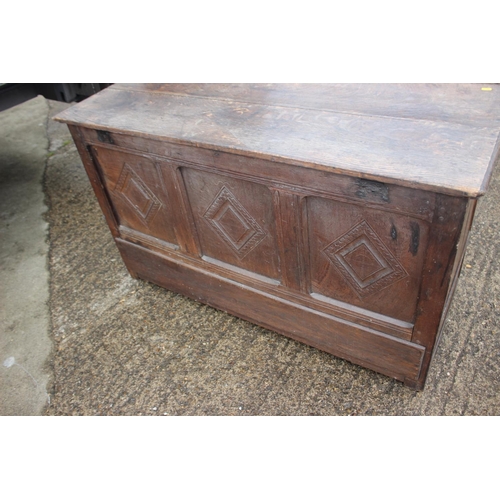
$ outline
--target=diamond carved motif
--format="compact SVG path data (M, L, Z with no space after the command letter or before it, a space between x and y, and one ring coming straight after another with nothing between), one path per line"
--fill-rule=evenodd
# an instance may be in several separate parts
M379 237L366 221L362 221L349 231L326 247L323 251L361 298L381 290L408 276L408 274L402 266L383 243Z
M252 250L265 238L266 234L254 218L253 218L225 185L219 192L203 216L211 226L235 254L241 259L243 258Z
M146 226L152 220L160 209L162 204L154 194L142 180L134 171L131 166L125 163L116 186L115 191L122 199L126 201L136 214Z

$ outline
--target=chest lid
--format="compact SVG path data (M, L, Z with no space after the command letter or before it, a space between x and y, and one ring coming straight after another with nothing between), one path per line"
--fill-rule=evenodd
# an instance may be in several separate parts
M462 84L116 84L57 115L55 119L70 124L118 133L124 133L292 164L314 169L331 171L374 180L462 196L477 197L485 193L499 150L500 116L500 85Z

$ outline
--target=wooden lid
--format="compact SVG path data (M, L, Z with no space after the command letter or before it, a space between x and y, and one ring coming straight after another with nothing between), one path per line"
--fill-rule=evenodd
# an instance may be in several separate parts
M485 192L499 150L498 141L500 130L500 86L475 84L115 84L58 115L55 119L71 124L171 141L256 157L408 186L419 187L438 192L476 197Z

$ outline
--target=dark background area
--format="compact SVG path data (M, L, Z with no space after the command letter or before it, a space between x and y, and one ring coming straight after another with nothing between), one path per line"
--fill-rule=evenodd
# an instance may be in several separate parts
M39 95L41 95L47 99L68 103L73 102L78 102L102 90L110 85L109 83L4 83L0 85L0 111L1 111L22 103Z

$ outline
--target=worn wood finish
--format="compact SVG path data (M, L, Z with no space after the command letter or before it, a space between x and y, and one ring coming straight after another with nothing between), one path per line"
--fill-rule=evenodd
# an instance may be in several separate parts
M259 291L224 278L217 274L191 266L183 260L172 260L140 247L119 239L116 243L128 267L135 269L139 277L246 319L295 339L385 374L400 380L415 379L419 372L425 349L418 345L386 335L381 333L299 305ZM242 310L242 304L247 305Z
M416 389L422 389L460 270L477 197L485 191L498 151L500 121L498 88L486 93L477 85L283 85L122 84L114 86L61 114L57 119L68 123L93 187L125 263L133 276L145 279L397 379Z
M486 180L483 169L490 164L491 153L497 142L500 125L496 111L500 103L498 91L483 93L480 85L460 87L433 85L420 88L416 98L412 87L355 86L348 93L343 85L318 86L300 85L288 93L279 86L260 90L258 99L247 87L238 87L239 91L225 92L223 98L210 87L205 98L189 94L190 85L183 85L178 92L160 88L153 91L142 87L111 87L102 91L92 99L69 109L64 115L65 121L111 131L131 131L140 137L157 137L183 144L191 144L309 167L351 174L355 176L391 181L408 186L421 185L431 190L475 196L484 192ZM393 104L390 94L399 96ZM283 107L284 93L289 104ZM425 109L418 113L414 109Z
M262 104L299 109L310 109L320 111L330 111L410 119L453 122L475 126L489 126L500 125L500 117L498 113L498 96L480 90L486 86L477 84L391 84L261 84L170 84L117 84L111 89L173 94L221 99L248 104Z

